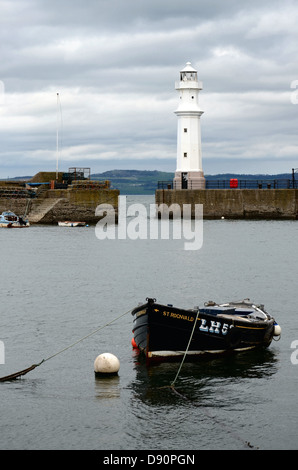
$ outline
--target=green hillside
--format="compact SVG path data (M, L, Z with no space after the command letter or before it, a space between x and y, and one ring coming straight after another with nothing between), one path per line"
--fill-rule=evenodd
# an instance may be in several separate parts
M169 172L142 170L112 170L101 173L91 174L90 177L94 180L109 180L111 184L111 188L120 190L121 194L126 195L152 195L155 193L159 181L168 182L173 182L174 177L174 173ZM216 180L223 180L228 181L233 178L237 178L239 180L263 180L268 182L270 180L277 179L292 180L292 174L290 173L270 175L272 174L240 174L224 173L226 174L205 175L206 180L210 182ZM41 172L33 177L18 177L10 179L10 181L17 180L29 180L42 182L43 181L48 181L55 178L54 172L50 178L48 173ZM296 175L296 181L298 178Z
M129 195L138 194L147 195L154 194L157 187L158 181L173 181L174 173L162 172L156 170L154 171L126 170L114 170L96 174L92 174L90 179L109 180L111 183L111 187L115 189L119 189L121 194L125 194Z
M121 194L131 195L135 194L140 195L150 195L155 193L158 181L172 182L174 178L174 173L157 171L157 170L152 171L130 170L113 170L91 175L91 179L108 180L111 182L111 187L120 190ZM292 177L291 173L274 175L262 174L239 174L225 173L227 174L205 175L206 180L225 180L229 181L232 178L236 178L239 180L261 180L284 179L291 179Z

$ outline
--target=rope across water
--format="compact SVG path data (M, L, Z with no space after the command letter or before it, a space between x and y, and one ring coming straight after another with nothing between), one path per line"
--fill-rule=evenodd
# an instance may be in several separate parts
M130 308L129 310L110 321L103 325L97 328L88 334L46 358L41 360L40 362L20 371L4 377L0 377L0 382L9 381L13 380L21 376L26 374L42 364L47 361L59 355L100 331L118 320L126 315L132 311ZM183 394L176 390L175 385L180 373L187 354L190 346L191 342L195 329L199 314L199 310L198 310L191 333L188 344L179 367L176 375L173 381L169 386L161 387L162 388L169 388L178 396L183 399L191 402L193 406L199 406ZM212 420L234 436L234 438L239 440L247 447L251 449L255 447L248 442L242 439L237 435L230 430L226 425L216 418L212 416L205 410L203 410L205 414L208 418Z
M171 384L171 387L174 388L175 383L180 373L181 369L186 357L188 351L190 346L191 342L198 318L199 312L199 308L197 312L197 313L191 333L188 344L186 349L182 360L179 368L177 372L176 376L174 380Z
M129 309L129 310L110 321L102 326L99 327L83 337L75 341L75 342L60 350L50 356L46 358L41 360L38 364L34 364L28 368L23 370L4 377L0 377L0 382L2 382L16 379L17 378L28 373L29 372L42 364L47 361L53 358L69 349L73 347L84 340L95 334L99 331L110 325L132 311L132 309Z
M190 346L191 342L195 329L199 314L199 310L198 310L191 333L186 350L185 351L181 362L175 377L173 381L169 386L161 387L162 388L169 388L178 396L184 400L190 402L193 406L202 408L201 406L196 404L195 402L179 391L175 388L175 384L178 378L180 373L187 354ZM225 431L230 433L234 438L235 440L239 440L244 446L252 450L254 447L250 442L244 440L239 436L235 434L232 430L221 421L215 417L210 414L207 410L203 409L204 414L210 419L214 422L222 427Z

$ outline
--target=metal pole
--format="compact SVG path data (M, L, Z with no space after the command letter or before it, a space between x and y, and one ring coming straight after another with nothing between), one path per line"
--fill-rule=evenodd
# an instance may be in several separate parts
M59 93L57 93L57 120L56 137L56 180L58 180L58 168L59 150L59 132L58 119L59 101Z

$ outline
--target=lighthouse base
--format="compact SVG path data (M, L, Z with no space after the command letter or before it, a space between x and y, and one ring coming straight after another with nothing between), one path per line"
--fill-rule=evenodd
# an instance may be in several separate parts
M182 172L177 171L175 172L174 185L174 189L205 189L205 179L203 171L196 171Z

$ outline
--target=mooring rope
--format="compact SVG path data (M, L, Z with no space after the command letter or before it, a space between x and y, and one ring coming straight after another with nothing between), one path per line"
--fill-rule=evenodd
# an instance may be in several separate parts
M175 387L171 385L169 388L177 395L181 398L186 401L188 401L195 407L200 408L208 419L210 419L215 423L225 430L228 433L236 440L240 441L244 447L246 447L250 449L258 449L260 448L253 446L250 442L243 439L233 431L227 425L217 418L209 413L208 412L204 407L196 403L191 399L185 395L176 390Z
M191 399L179 391L175 388L175 384L178 378L180 373L187 354L190 346L191 342L195 329L199 314L199 310L198 310L194 323L189 340L187 347L185 351L181 362L175 377L172 383L168 386L160 387L163 388L169 388L178 396L184 400L190 402L193 406L202 408L205 415L214 422L219 425L228 432L235 438L233 439L239 440L242 444L250 449L256 448L249 442L244 440L239 436L234 433L231 429L218 419L207 412L204 408L197 404Z
M95 334L99 331L110 325L118 320L133 310L129 308L129 310L110 321L104 325L99 327L83 337L79 339L73 343L64 348L60 350L48 357L44 359L42 359L39 363L35 364L34 364L28 368L10 375L4 377L0 377L0 382L2 382L16 379L18 377L24 375L42 364L47 361L53 358L69 349L73 347L84 340Z
M184 362L189 349L190 345L194 332L198 317L199 313L199 309L198 309L196 317L194 323L189 340L188 344L183 357L179 368L177 372L176 376L174 380L171 384L171 388L172 386L174 388L175 383L180 373L182 366Z
M4 377L0 377L0 382L8 381L13 380L21 376L26 374L32 370L39 366L45 362L55 357L95 334L99 331L110 325L118 320L132 311L131 308L124 313L115 318L109 322L99 327L83 337L71 344L48 357L42 360L38 363L32 365L26 369ZM179 392L175 387L175 383L178 378L187 354L192 339L199 314L199 310L198 310L191 333L187 347L174 380L169 386L161 387L159 388L169 388L178 396L184 400L189 402L196 407L200 407L195 402L185 395ZM239 440L246 446L251 449L255 447L249 442L244 440L239 436L234 434L226 425L216 418L207 413L207 411L203 409L203 411L208 418L211 419L229 432L234 438Z

